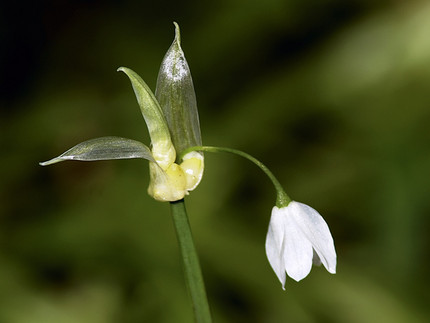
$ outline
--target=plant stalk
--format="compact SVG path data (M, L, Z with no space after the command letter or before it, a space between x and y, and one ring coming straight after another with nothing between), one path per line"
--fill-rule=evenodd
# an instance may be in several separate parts
M190 226L185 206L184 198L181 200L170 203L172 216L183 261L183 265L186 282L191 297L195 320L196 323L212 323L209 306L207 299L203 278L197 254L193 240Z

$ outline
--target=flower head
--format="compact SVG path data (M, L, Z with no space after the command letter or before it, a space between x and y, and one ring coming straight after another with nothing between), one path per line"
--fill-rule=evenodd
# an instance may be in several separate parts
M148 129L151 140L150 148L138 141L119 137L104 137L88 140L73 147L61 155L46 162L39 163L43 166L67 160L93 161L100 160L142 158L149 160L150 180L148 192L154 199L161 201L176 201L181 199L191 191L196 188L203 176L204 164L204 158L201 152L193 151L182 156L182 162L177 160L177 155L187 148L201 144L201 138L197 107L194 89L189 68L180 45L180 37L179 26L175 23L175 38L165 57L162 62L157 82L157 89L155 95L137 73L127 67L120 67L118 71L124 72L129 78Z
M295 280L299 281L307 276L311 270L312 264L319 265L322 263L327 270L333 274L336 272L336 253L333 239L327 224L319 213L312 208L304 204L293 201L286 206L280 208L276 206L272 209L272 213L266 240L266 253L270 264L281 282L283 289L285 289L286 274Z

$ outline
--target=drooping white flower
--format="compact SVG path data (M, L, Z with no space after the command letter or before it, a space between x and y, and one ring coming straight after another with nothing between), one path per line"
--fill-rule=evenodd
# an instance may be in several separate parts
M270 264L281 282L283 289L285 289L286 274L295 280L299 281L307 276L311 270L312 264L319 265L322 263L327 270L333 274L336 272L336 253L333 239L327 224L319 213L311 207L299 202L292 201L287 206L279 208L276 206L272 209L272 213L266 240L266 253Z

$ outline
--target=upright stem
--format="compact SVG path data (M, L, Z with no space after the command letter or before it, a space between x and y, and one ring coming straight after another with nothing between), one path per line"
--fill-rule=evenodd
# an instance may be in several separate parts
M186 210L184 199L170 203L173 220L176 231L178 241L182 256L185 276L189 292L191 296L196 323L210 323L212 322L203 279L196 250L194 244Z

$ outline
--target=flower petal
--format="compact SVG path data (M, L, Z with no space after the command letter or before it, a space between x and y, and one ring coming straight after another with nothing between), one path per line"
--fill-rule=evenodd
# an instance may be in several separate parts
M275 206L272 210L272 213L266 238L266 245L265 243L266 253L267 257L270 264L281 283L284 290L286 276L283 258L283 251L282 249L284 237L284 229L285 231L283 216L284 216L280 210L280 209Z
M123 159L142 158L150 161L154 161L149 148L142 143L141 142L130 139L118 137L100 137L83 142L73 147L57 157L47 161L39 163L41 166L45 166L67 160L90 161L104 160Z
M295 280L299 281L306 277L309 273L311 271L312 265L313 252L312 245L299 227L298 227L294 218L294 210L290 209L290 205L281 209L285 215L284 216L285 235L284 239L283 248L285 269L288 275Z
M287 206L291 209L291 213L297 226L298 226L306 237L310 242L318 255L319 259L328 271L334 274L336 271L336 253L333 239L327 224L319 213L308 205L293 201Z

